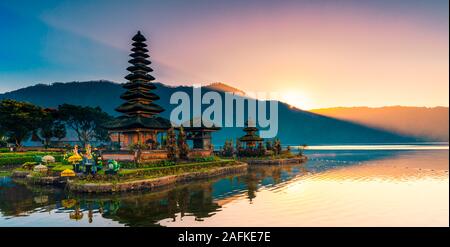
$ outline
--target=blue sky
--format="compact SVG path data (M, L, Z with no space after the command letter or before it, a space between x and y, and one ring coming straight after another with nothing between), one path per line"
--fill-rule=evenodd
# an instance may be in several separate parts
M426 66L441 68L448 64L448 47L443 49L443 43L448 41L448 0L422 1L417 0L379 1L334 1L330 0L308 1L258 1L254 0L242 1L233 0L225 1L121 1L113 0L45 1L24 1L2 0L0 6L0 93L39 83L45 83L104 79L122 82L127 64L130 38L137 30L142 30L149 39L151 54L157 80L173 85L220 81L251 91L256 85L266 91L271 91L274 77L267 80L258 76L263 71L277 66L277 59L282 60L286 45L292 46L293 54L298 55L297 64L286 63L286 67L302 66L305 62L299 62L303 53L316 48L318 54L329 48L326 43L321 47L306 47L315 43L306 37L292 35L302 28L311 28L310 37L323 37L340 26L332 27L334 20L355 24L355 35L349 34L347 47L333 47L329 52L331 57L342 49L358 48L360 43L382 35L392 35L395 39L385 39L376 42L397 43L408 41L416 57L406 57L407 50L398 52L403 58L388 56L373 59L367 63L367 67L373 66L373 61L411 60L427 61ZM297 88L314 98L324 95L327 84L321 81L328 80L330 85L337 85L335 80L320 78L319 68L327 67L320 64L308 71L298 70L306 76L293 76L283 79L287 89ZM435 102L427 99L416 102L406 96L396 102L394 96L385 104L436 105L448 100L448 94L437 94L449 87L444 85L449 72L442 69L435 71L428 70L418 77L426 78L430 74L440 74L433 92L419 87L420 81L410 83L418 86L417 90L427 93L429 99L433 94L441 100ZM349 97L343 94L342 99L338 98L328 103L325 98L315 105L350 105ZM369 28L385 25L387 31L375 30L372 35L370 30L360 31L358 21ZM401 82L399 86L405 87L409 77L391 79ZM337 71L327 69L327 73L343 74L350 67ZM277 70L272 73L293 74L297 71ZM375 83L360 77L361 84L370 85ZM283 36L287 41L274 38L272 48L268 39ZM355 104L364 105L364 100L352 99ZM271 64L261 63L264 59L275 61ZM371 52L362 48L357 55ZM377 105L376 100L370 101L366 105ZM247 63L256 65L246 67L243 61L248 59ZM442 55L438 55L434 47L440 48ZM384 80L389 80L389 76L379 76ZM232 54L234 48L234 58L223 53ZM252 74L258 83L251 81ZM343 76L341 85L348 79ZM415 64L418 69L424 64ZM230 48L230 52L219 52ZM333 38L340 40L337 33ZM299 41L289 43L289 39ZM421 42L413 43L416 38ZM257 55L266 53L266 57ZM239 68L245 68L246 74Z

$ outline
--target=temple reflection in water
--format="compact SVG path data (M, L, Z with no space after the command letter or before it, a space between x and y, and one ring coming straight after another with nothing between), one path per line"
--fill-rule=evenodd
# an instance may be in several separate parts
M301 165L289 166L270 166L249 168L249 172L243 174L214 179L171 187L154 191L99 195L75 194L65 193L64 188L40 187L24 183L7 181L1 184L0 191L0 210L4 217L24 216L38 212L58 213L67 215L67 220L83 223L95 223L96 218L108 219L129 226L158 226L161 220L169 220L174 222L187 216L194 217L195 221L202 221L220 211L222 206L230 202L237 197L247 197L250 204L257 195L258 187L265 184L277 184L286 179L305 172L305 168Z
M394 150L320 151L315 150L306 164L299 165L248 167L248 172L187 184L183 184L154 191L97 195L79 194L69 194L63 188L41 187L15 181L8 177L0 177L0 226L213 226L375 226L448 226L448 150ZM389 211L384 205L390 205Z

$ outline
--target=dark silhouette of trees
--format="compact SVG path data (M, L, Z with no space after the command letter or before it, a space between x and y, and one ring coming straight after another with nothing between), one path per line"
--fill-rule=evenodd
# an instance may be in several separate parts
M83 146L92 141L109 141L109 136L107 130L101 126L113 118L105 112L99 107L81 106L66 104L64 104L57 107L62 121L70 128L74 130L79 140Z
M230 157L232 157L234 153L233 142L228 140L226 140L224 145L222 153L223 153L223 156Z
M44 109L40 128L38 132L38 135L46 148L49 147L51 139L55 138L59 140L66 136L66 129L64 124L61 120L59 111L55 109Z
M262 142L259 142L257 148L258 157L259 156L264 156L266 151L266 150Z
M182 125L178 133L178 139L177 139L179 151L179 158L187 160L188 158L189 151L189 147L186 141L186 134L183 127Z
M178 149L177 146L177 142L175 134L173 127L168 130L167 135L166 146L167 152L168 150L167 156L169 160L176 160L177 158Z
M270 140L267 140L265 144L266 144L266 150L272 150L273 149L272 144Z
M274 154L277 155L281 154L282 149L280 140L278 139L277 138L274 142L273 147Z
M16 146L20 149L22 146L22 142L28 139L34 131L38 129L41 126L44 113L43 109L30 103L26 102L21 102L13 100L7 99L0 102L0 132L2 132L8 137L10 141L14 142Z

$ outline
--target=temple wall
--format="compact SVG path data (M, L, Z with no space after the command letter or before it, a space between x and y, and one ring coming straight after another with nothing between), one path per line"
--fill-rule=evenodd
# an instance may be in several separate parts
M149 151L142 151L141 154L140 162L147 162L156 160L160 160L167 159L167 151L165 150L153 150Z
M135 153L131 151L125 152L127 151L122 151L116 152L112 151L110 152L106 151L102 153L102 159L106 161L107 160L111 159L119 161L135 161ZM140 163L150 162L159 160L163 160L167 159L167 154L168 154L166 150L145 150L141 152L140 159ZM207 149L191 149L189 152L189 158L202 157L207 157L212 156L213 150Z
M200 157L208 157L212 155L213 150L209 149L193 149L189 150L189 158Z
M158 142L156 133L154 132L130 132L128 133L121 133L120 135L120 139L121 149L123 150L127 150L130 145L137 143L146 143L148 139L152 139L156 142ZM115 132L110 134L111 141L116 143L119 142L119 137L118 133Z
M106 152L102 154L102 158L105 162L106 161L110 159L111 159L119 161L133 161L134 159L134 153L130 152L131 153L108 153Z

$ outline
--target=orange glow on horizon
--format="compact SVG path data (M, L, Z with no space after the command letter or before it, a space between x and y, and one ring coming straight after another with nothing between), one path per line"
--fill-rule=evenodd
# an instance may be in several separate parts
M149 38L152 63L157 80L170 85L191 85L195 83L205 84L220 81L245 91L283 92L288 90L295 92L308 92L309 102L299 102L288 96L288 103L301 108L316 108L340 106L370 106L374 107L390 105L425 106L448 106L449 92L449 46L448 23L432 21L428 13L414 12L404 8L395 10L388 8L382 10L351 4L333 4L329 6L290 3L267 9L261 8L235 8L221 14L213 12L202 13L202 18L185 18L181 21L162 22L156 21L142 9L142 15L135 13L137 23L146 23L142 30ZM69 18L57 13L43 17L46 23L122 50L128 50L129 26L114 19L108 27L91 27L99 17L84 18L74 25ZM118 35L118 31L124 29L127 35Z

